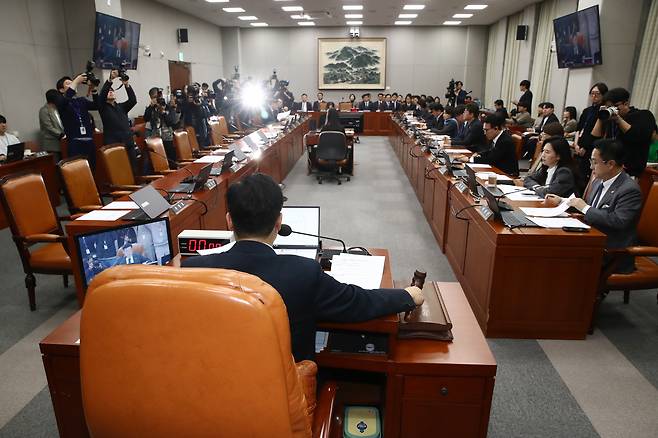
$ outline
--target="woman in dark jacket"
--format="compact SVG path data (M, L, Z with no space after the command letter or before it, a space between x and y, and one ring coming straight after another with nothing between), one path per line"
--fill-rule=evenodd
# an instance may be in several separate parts
M345 132L344 128L340 122L339 115L338 111L334 108L330 108L327 113L325 125L321 129L322 132L328 131L332 131Z
M552 137L544 141L541 157L542 165L534 172L526 176L522 182L519 180L516 185L522 185L529 189L533 190L538 195L543 197L547 194L553 194L563 197L568 197L576 191L576 172L569 145L566 139L559 137Z

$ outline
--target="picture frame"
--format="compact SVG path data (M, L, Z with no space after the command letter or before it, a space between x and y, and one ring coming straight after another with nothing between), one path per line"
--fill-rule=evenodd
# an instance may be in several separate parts
M345 38L318 38L318 88L322 90L383 90L386 86L386 38L361 38L357 39Z

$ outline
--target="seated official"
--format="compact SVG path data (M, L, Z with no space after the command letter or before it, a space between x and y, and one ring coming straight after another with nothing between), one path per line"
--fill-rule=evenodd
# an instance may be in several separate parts
M514 125L518 126L524 129L532 128L534 121L531 115L528 108L523 104L519 103L517 107L518 109L514 117L511 119Z
M514 143L509 133L503 128L504 120L494 114L489 114L484 121L484 130L485 136L489 142L489 149L471 156L469 162L485 164L488 164L501 170L511 175L518 175L519 171ZM469 161L467 157L457 157L460 161L465 162Z
M464 109L463 117L465 124L462 136L451 141L451 145L456 146L464 146L473 151L477 151L485 147L487 142L484 133L482 124L478 118L479 110L478 106L472 103L465 106Z
M494 110L497 115L502 118L506 119L510 118L507 110L504 106L504 101L500 99L497 99L494 103L495 110Z
M227 193L227 226L235 233L236 243L232 248L224 253L190 258L182 262L182 267L211 267L233 269L255 275L275 288L285 303L290 324L292 349L295 361L313 359L317 321L350 322L364 321L383 316L411 310L424 301L422 293L419 288L366 290L354 285L340 283L324 272L315 260L292 255L277 255L271 247L282 224L281 210L283 203L283 196L279 185L266 175L257 173L244 178L229 187Z
M576 189L574 173L575 173L575 163L572 157L569 143L563 137L551 137L543 141L543 147L541 157L542 165L534 172L527 175L523 180L517 179L514 183L519 186L523 186L534 191L538 195L542 197L548 194L553 194L562 197L567 197L574 193Z
M339 112L334 108L330 108L327 113L325 125L321 129L322 132L329 131L336 131L344 133L345 130L340 121L339 116Z
M451 136L451 141L462 141L466 132L466 123L464 119L465 105L459 105L455 107L454 117L457 122L457 129L455 135Z
M0 159L4 159L7 153L7 149L9 145L20 143L20 140L15 136L7 132L7 121L4 116L0 115Z
M301 101L293 104L293 111L298 112L308 112L312 110L312 106L310 102L308 102L308 96L305 92L301 96Z
M642 195L639 186L623 169L624 157L624 147L622 143L616 140L605 139L595 142L591 160L591 168L596 180L593 182L587 199L575 198L568 201L569 205L581 211L584 215L584 222L595 227L607 235L606 248L623 248L634 245L637 240L636 227L642 208ZM634 270L634 257L626 257L621 260L615 271L619 273L628 273ZM553 206L559 204L562 200L559 196L547 195L546 204ZM604 259L604 263L611 261Z
M444 110L443 115L444 122L443 127L439 129L433 128L431 129L433 133L440 135L445 135L451 137L455 136L458 130L458 125L459 123L455 117L455 108L451 106L447 106Z
M313 111L321 111L326 104L324 100L324 96L322 92L318 92L317 95L317 99L313 104Z
M429 106L431 114L427 119L427 128L435 132L435 130L441 130L444 126L445 121L443 117L444 109L442 105L438 103L433 103Z
M359 111L376 111L378 108L374 103L370 101L371 96L370 93L366 93L362 95L362 101L359 103L358 108Z
M572 106L567 106L564 110L562 116L562 124L565 135L566 138L573 139L575 136L578 129L578 125L577 114L576 108Z

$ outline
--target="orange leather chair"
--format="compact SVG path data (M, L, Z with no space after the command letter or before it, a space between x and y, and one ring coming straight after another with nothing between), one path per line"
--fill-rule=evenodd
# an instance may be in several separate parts
M63 275L64 285L68 287L68 275L72 272L70 259L67 246L67 241L58 218L51 204L42 176L37 174L24 174L22 175L11 175L0 180L0 200L23 265L30 308L33 312L36 308L35 290L36 284L34 273ZM44 244L35 249L30 248L36 244Z
M608 254L617 257L627 255L635 256L636 271L628 274L607 274L603 287L603 295L612 290L624 290L624 303L629 303L630 290L645 290L658 288L658 264L650 257L658 257L658 182L653 182L643 207L637 227L637 231L639 243L638 245L621 249L607 250ZM614 257L612 265L608 271L614 271Z
M195 161L196 159L190 143L190 138L189 133L185 130L176 130L173 135L173 141L176 152L177 162L182 163L187 163Z
M152 166L155 173L165 175L177 171L171 169L167 157L163 142L160 137L149 137L145 139L146 148L149 153L149 157Z
M81 317L80 368L84 411L90 434L96 438L161 436L286 438L291 437L330 437L329 419L315 418L316 397L315 392L317 367L314 362L305 361L295 364L291 353L289 327L285 306L280 296L271 286L254 276L236 271L216 269L184 269L169 267L130 265L111 268L96 276L88 289ZM316 410L331 416L332 407L324 404Z
M211 138L214 148L226 148L231 144L231 140L226 137L222 134L219 121L215 120L209 122Z
M517 161L520 160L523 154L523 138L521 135L517 134L511 134L512 139L514 143L515 150L516 156Z
M227 139L232 139L241 138L244 133L240 131L237 131L233 133L229 132L228 124L226 118L223 116L219 116L218 119L219 127L219 131L221 135Z
M74 157L62 160L57 165L58 174L59 174L68 208L71 214L83 213L102 208L103 204L100 196L90 167L86 158L82 157Z
M156 179L164 177L161 175L154 175L134 176L125 147L121 144L112 144L104 146L100 149L100 156L102 164L105 168L109 182L109 187L111 190L132 191L140 189L144 183L148 183ZM122 195L126 193L115 193L117 195Z

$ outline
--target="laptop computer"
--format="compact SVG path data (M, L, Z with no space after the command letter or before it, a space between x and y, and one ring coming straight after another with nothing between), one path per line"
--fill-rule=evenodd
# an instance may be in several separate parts
M496 218L500 218L506 226L510 228L527 227L538 227L538 225L533 222L520 210L506 210L502 209L496 196L490 191L490 186L483 189L485 199L486 199L490 209L494 214Z
M465 167L467 175L467 183L470 191L473 196L484 197L485 193L485 189L477 183L477 178L474 170L470 166L466 165ZM487 189L492 195L496 197L501 197L505 195L501 190L496 187L488 187Z
M231 167L233 163L234 152L235 151L231 150L225 154L223 160L222 165L219 169L214 167L211 169L210 176L220 176L220 175L231 171Z
M454 177L459 178L464 178L468 176L466 171L460 166L454 166L449 154L445 151L441 151L440 156L444 158L445 164L448 170Z
M25 148L25 142L15 143L17 144L8 145L7 149L6 162L10 162L19 161L24 158Z
M260 149L259 145L255 142L253 138L252 139L250 134L249 136L244 137L243 139L252 150L252 151L256 151Z
M202 189L202 188L210 176L210 173L213 165L212 163L203 167L200 172L195 176L191 182L184 182L172 189L168 190L171 193L191 193L198 190Z
M234 152L234 156L237 161L240 162L246 159L247 157L243 151L242 152L241 146L238 145L234 143L234 144L230 145L228 148Z
M139 209L131 211L120 218L124 220L138 220L138 221L157 218L171 207L168 201L154 188L150 185L148 185L143 188L130 194L129 198L137 204Z

